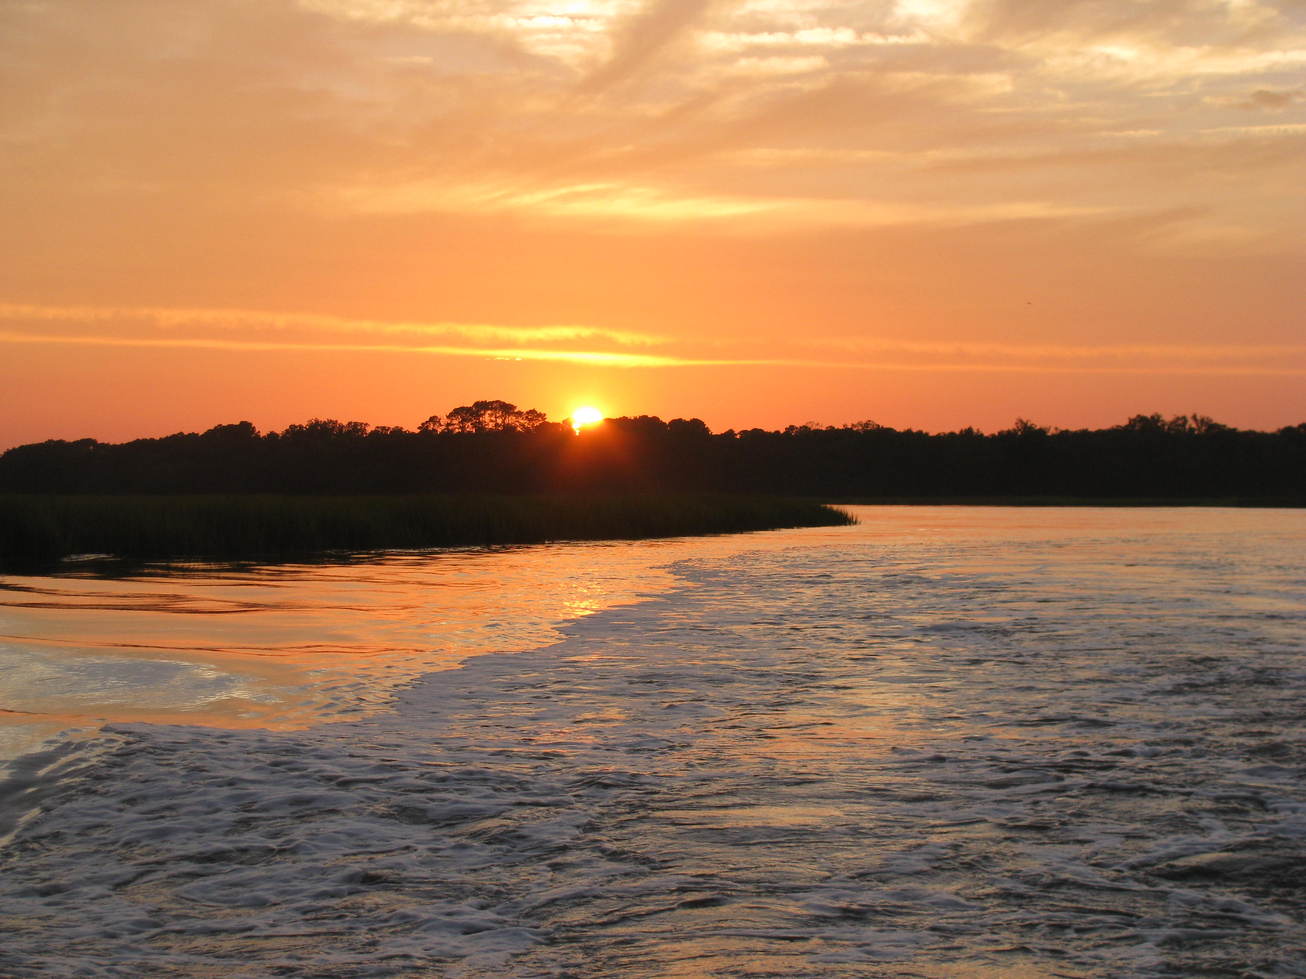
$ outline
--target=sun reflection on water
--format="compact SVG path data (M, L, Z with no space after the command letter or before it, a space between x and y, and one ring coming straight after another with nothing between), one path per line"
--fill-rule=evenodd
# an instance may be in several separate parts
M678 560L789 540L780 534L635 542L590 542L454 551L385 553L353 561L260 566L163 565L113 577L85 569L44 577L0 576L0 759L12 757L54 731L116 723L177 723L230 728L296 729L325 721L354 718L387 706L397 689L426 673L453 668L471 655L538 648L559 639L558 625L663 591L677 582L664 566Z

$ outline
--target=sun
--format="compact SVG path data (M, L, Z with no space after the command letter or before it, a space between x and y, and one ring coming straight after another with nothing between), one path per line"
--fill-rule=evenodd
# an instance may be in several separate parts
M575 408L571 413L570 422L577 435L583 427L593 425L604 420L604 415L600 410L592 406L586 405Z

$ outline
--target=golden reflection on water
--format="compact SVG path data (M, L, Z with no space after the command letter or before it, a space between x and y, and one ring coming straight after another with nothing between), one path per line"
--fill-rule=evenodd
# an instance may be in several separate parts
M368 562L244 570L183 569L108 581L84 576L0 581L0 624L12 666L46 663L47 684L28 683L28 705L81 701L88 717L130 718L132 711L222 725L307 723L381 708L397 684L480 651L521 651L551 640L558 622L667 589L695 589L569 629L570 643L544 654L490 659L446 687L439 676L348 737L155 733L140 740L164 750L120 753L38 838L11 867L34 911L24 940L43 955L52 930L121 953L144 909L190 908L201 931L149 925L160 955L240 956L254 950L356 949L364 962L382 932L392 955L461 954L455 929L484 909L492 938L502 922L565 938L526 951L529 974L564 974L573 962L614 975L818 974L1012 977L1136 974L1165 933L1188 945L1209 929L1207 964L1228 965L1227 935L1250 939L1241 961L1270 961L1292 937L1278 903L1235 879L1195 880L1191 856L1243 861L1250 874L1290 867L1298 832L1287 734L1298 717L1290 683L1299 664L1306 513L875 508L860 527L735 538L379 557ZM85 895L46 897L46 883L83 872L89 852L108 862ZM683 557L710 559L681 580L656 569ZM820 548L753 561L760 548ZM159 682L117 686L139 666ZM182 774L187 805L165 805ZM213 917L245 927L209 937ZM1275 546L1229 547L1243 533ZM369 883L341 899L339 881ZM1 671L13 702L23 686Z
M448 668L469 654L549 641L550 624L598 609L604 583L585 581L576 574L543 573L542 551L458 552L435 556L391 555L356 564L279 566L240 571L202 568L164 569L121 578L57 577L0 582L0 644L46 668L25 687L21 674L8 679L6 707L77 720L139 721L293 728L384 698L394 685L426 671ZM133 661L158 667L175 663L187 679L224 678L223 684L170 684L172 689L137 692L83 676L92 666ZM547 563L579 557L578 549L560 549ZM612 594L612 601L635 599L631 594Z
M565 543L525 547L434 552L392 552L352 561L252 567L160 566L114 577L78 569L46 577L0 576L0 759L51 731L114 722L182 723L237 728L292 729L384 708L398 687L425 673L453 668L470 655L537 648L559 639L558 625L686 584L665 568L675 561L798 546L915 547L954 540L993 539L1004 546L985 552L992 566L1020 560L1005 546L1025 539L1057 540L1072 548L1119 532L1121 510L947 507L854 507L861 525L656 541ZM769 750L792 757L819 751L831 741L877 743L894 736L892 710L871 723L865 721L773 734ZM1191 510L1131 511L1129 526L1135 534L1183 532ZM1253 511L1227 511L1230 522L1263 523Z
M77 569L45 577L0 576L0 758L61 729L134 722L244 728L293 729L383 708L398 687L423 674L455 667L470 655L537 648L559 639L558 625L661 592L679 582L663 566L685 558L792 544L795 531L666 541L566 543L530 547L387 553L355 561L245 567L163 565L115 577Z

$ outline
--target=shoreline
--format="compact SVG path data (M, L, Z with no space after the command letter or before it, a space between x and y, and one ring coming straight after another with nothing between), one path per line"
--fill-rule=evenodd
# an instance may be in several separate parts
M532 544L568 541L633 540L851 524L850 515L812 500L763 496L648 494L595 496L481 496L477 495L367 496L253 495L195 496L76 496L0 495L0 571L19 573L46 570L69 557L98 556L131 560L178 560L273 561L356 552Z

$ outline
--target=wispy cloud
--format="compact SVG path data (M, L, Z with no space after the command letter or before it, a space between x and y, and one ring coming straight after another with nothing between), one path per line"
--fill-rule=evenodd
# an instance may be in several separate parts
M660 51L686 32L717 0L646 0L645 7L617 28L613 42L611 58L583 81L580 90L591 93L600 92L634 74L650 62Z
M388 183L352 188L346 196L350 208L376 214L399 214L417 211L470 213L529 211L542 216L579 218L614 223L713 225L719 230L749 233L760 228L870 228L888 226L948 226L1105 215L1115 210L1111 207L1062 201L1012 198L1000 201L949 202L876 199L871 197L783 196L776 194L690 194L676 188L617 181L564 185L552 187L493 185L450 188L441 181L424 181L414 184Z
M327 343L308 341L270 341L227 339L211 337L148 337L81 334L39 334L0 330L0 343L69 345L138 348L198 349L255 352L299 352L417 354L499 360L565 362L608 367L654 367L712 365L736 363L732 361L704 361L661 356L607 351L584 351L522 348L490 348L425 344Z
M72 0L0 9L0 37L27 39L7 60L6 103L18 109L1 132L10 160L6 183L58 194L135 194L165 210L220 198L225 209L280 207L426 215L443 210L647 222L654 233L665 223L704 213L758 228L757 213L806 211L801 224L844 224L852 202L874 213L886 205L1000 209L1010 189L910 180L926 152L1047 162L1048 170L1077 169L1081 180L1027 188L1023 199L1066 209L1180 204L1202 172L1171 180L1163 202L1137 190L1131 158L1092 153L1113 132L1133 130L1144 147L1224 125L1245 105L1274 109L1292 126L1306 57L1306 29L1268 2L1082 0L1043 6L1010 0L907 0L859 6L719 0L575 0L559 7L529 0L487 0L473 4L394 0L269 0L255 6L196 0L183 13L152 0L88 6ZM786 152L841 159L857 172L833 187ZM731 155L771 178L743 188ZM1240 201L1282 192L1279 183L1242 189ZM94 57L95 83L76 82L84 58ZM206 26L227 48L206 46Z
M569 349L525 345L531 340L566 340L627 335L585 327L537 328L536 332L472 325L465 337L512 339L522 346L433 344L403 339L421 335L430 324L405 324L300 314L277 314L249 310L137 309L0 304L0 321L11 325L0 333L0 344L30 344L250 352L290 352L403 354L505 361L544 362L622 368L775 367L846 371L1042 374L1204 375L1213 376L1306 376L1306 345L1122 344L1111 345L990 343L963 341L919 341L893 338L835 337L793 340L783 355L771 352L778 344L758 344L746 340L680 341L675 352L654 354L615 350ZM325 342L309 337L274 339L220 335L176 335L187 326L213 326L281 324L384 336L387 342L360 339ZM148 320L161 329L152 334L40 331L41 323L120 326ZM702 349L730 352L704 356Z
M477 341L503 341L526 344L579 340L600 340L623 346L648 346L666 342L665 338L642 333L575 324L531 326L449 322L397 321L344 317L311 313L225 308L54 306L34 304L0 303L0 321L20 320L75 323L114 322L174 330L192 327L226 329L327 332L331 333L395 336L413 335L454 337Z
M967 341L930 340L926 341L875 337L818 338L810 342L821 347L846 350L854 354L885 352L909 353L938 357L998 358L1038 362L1042 367L1074 361L1086 366L1105 360L1153 361L1158 360L1173 364L1184 361L1215 362L1226 365L1231 361L1255 361L1276 362L1281 366L1284 358L1299 358L1306 362L1306 344L1063 344L1033 343L1021 344Z
M1306 141L1306 31L1299 0L877 0L867 3L789 0L44 0L0 3L0 232L5 296L50 304L0 307L0 385L32 404L76 358L18 343L202 349L339 351L333 377L359 373L382 402L394 396L389 354L444 356L451 386L499 375L473 357L667 369L683 366L796 367L833 372L795 381L845 405L877 389L836 371L1299 377L1306 358L1296 347L1305 208L1299 163ZM1301 405L1299 384L1082 384L1084 401L1141 395L1220 392L1236 407L1260 397L1265 415ZM995 381L987 388L997 400L1040 385ZM92 403L104 386L71 389L63 403ZM859 342L811 344L805 336L863 333ZM738 398L770 411L771 391L738 391ZM878 340L876 331L919 338L919 344ZM949 399L919 397L931 412ZM121 306L88 305L111 294Z

